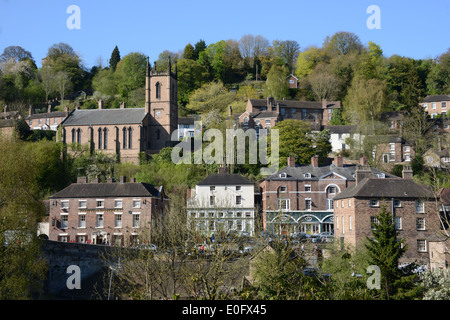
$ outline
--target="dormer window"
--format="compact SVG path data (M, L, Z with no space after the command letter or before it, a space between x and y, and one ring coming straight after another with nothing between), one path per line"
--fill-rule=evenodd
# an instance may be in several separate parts
M385 174L383 173L379 173L378 176L378 178L385 178Z
M285 173L281 173L279 174L280 178L287 178L287 174Z
M305 173L304 176L306 178L311 178L311 174L309 173Z

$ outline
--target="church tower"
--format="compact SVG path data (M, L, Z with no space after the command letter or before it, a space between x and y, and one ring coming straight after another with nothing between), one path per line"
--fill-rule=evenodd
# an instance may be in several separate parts
M161 149L172 145L171 139L171 135L177 128L178 121L177 86L177 77L176 64L173 73L170 58L167 70L162 72L150 69L149 61L147 65L145 91L145 112L149 115L148 130L148 144L147 148L150 153L156 153Z

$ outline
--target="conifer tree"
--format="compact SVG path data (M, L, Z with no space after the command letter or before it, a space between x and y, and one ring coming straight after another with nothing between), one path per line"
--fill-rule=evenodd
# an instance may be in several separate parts
M119 50L117 46L117 44L112 52L110 60L110 69L111 67L112 71L115 71L116 67L118 63L121 59Z
M414 283L415 274L411 273L405 273L399 267L399 261L402 256L407 250L407 246L402 246L404 239L399 240L392 214L383 207L377 218L377 223L373 227L372 234L373 238L367 238L368 242L366 245L370 258L370 264L380 267L381 278L380 299L400 299L408 297L410 298L419 293Z

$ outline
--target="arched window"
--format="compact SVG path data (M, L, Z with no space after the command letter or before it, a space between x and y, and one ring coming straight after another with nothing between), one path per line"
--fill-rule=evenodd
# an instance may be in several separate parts
M160 99L161 97L161 85L158 81L155 86L156 92L155 90L156 94L156 99Z
M123 128L123 149L127 149L127 129L125 128Z
M98 130L98 149L102 149L102 130L100 127Z
M130 128L132 127L128 128L128 148L131 149L132 147L132 128Z
M81 144L81 129L77 129L77 143Z
M72 129L72 143L75 143L76 141L76 130L74 129Z
M105 149L107 149L108 145L107 143L108 137L108 132L107 128L104 128L103 131L103 136L104 140L103 147Z

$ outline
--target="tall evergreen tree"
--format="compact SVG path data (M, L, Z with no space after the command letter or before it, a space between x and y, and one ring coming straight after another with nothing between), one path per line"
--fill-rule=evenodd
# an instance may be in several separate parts
M373 238L367 238L368 242L366 245L370 258L370 263L379 267L381 275L380 288L380 299L401 299L407 297L413 297L418 293L414 284L415 274L403 272L399 267L399 261L402 256L407 250L407 246L402 246L404 239L399 240L392 214L383 207L377 218L377 224L373 226L372 234Z
M117 46L117 44L112 52L110 60L110 67L114 72L118 63L121 59L119 50Z

